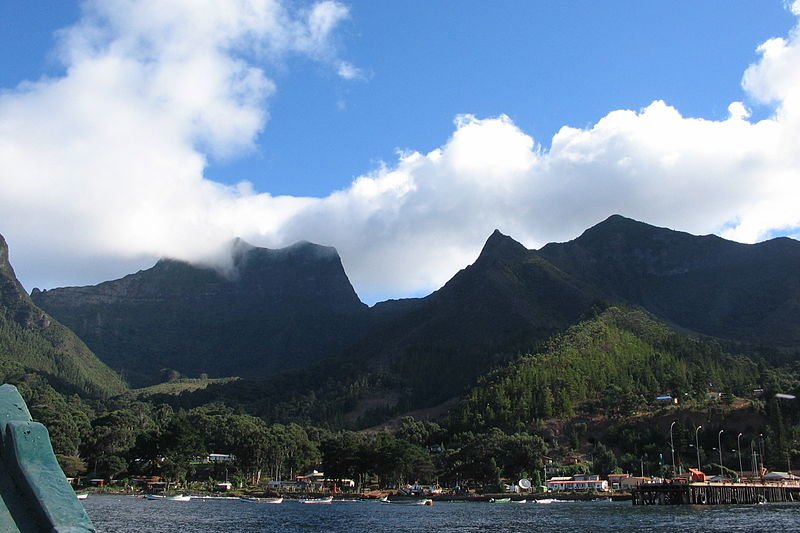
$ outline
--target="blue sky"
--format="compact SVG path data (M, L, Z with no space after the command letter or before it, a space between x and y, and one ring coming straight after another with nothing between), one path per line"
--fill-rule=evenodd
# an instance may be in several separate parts
M206 175L221 182L253 181L257 189L278 194L322 196L341 188L382 161L394 161L396 149L432 150L451 134L453 117L466 112L481 117L508 114L516 124L544 145L563 124L581 127L594 123L612 109L638 109L659 98L681 110L684 115L716 119L725 118L730 101L745 99L740 84L743 67L756 59L755 45L773 36L786 34L796 20L780 0L645 2L635 0L555 2L522 0L497 2L465 1L410 2L389 0L350 2L350 16L335 41L342 55L365 72L365 80L346 81L310 60L295 57L276 69L277 92L270 104L270 117L254 151L211 162ZM63 70L52 54L54 32L75 22L80 14L79 2L55 0L11 0L0 4L2 70L0 80L5 88ZM314 158L306 157L308 146L314 146Z
M101 210L50 242L42 236L49 230L23 221L34 213L18 207L14 221L0 215L0 230L20 253L19 275L28 286L94 282L124 274L162 255L211 261L213 245L185 247L186 232L165 239L160 235L187 219L236 219L223 228L194 225L184 231L204 235L215 245L237 234L264 246L283 246L300 237L337 246L360 294L368 300L431 291L473 258L494 226L531 246L566 239L615 211L694 232L714 232L748 242L777 234L794 234L798 220L756 220L754 183L751 175L698 207L715 213L710 217L676 214L667 201L649 211L641 205L659 189L643 190L621 202L608 197L596 210L578 202L559 214L526 213L509 198L539 191L531 203L551 204L570 195L554 186L576 173L574 186L608 178L608 172L572 167L545 182L543 168L557 166L549 155L553 137L564 125L589 133L601 122L619 133L620 123L602 120L618 109L640 113L638 123L696 126L689 118L704 118L719 135L719 154L752 141L730 138L726 128L731 102L741 102L750 128L775 118L783 100L763 87L777 79L767 67L749 89L742 85L745 70L762 60L759 44L780 36L791 49L797 17L782 0L678 2L597 1L549 2L528 0L515 2L440 1L434 2L380 1L279 3L284 22L235 37L254 41L219 54L257 69L268 83L254 84L246 95L204 96L226 104L207 117L176 118L176 136L161 138L159 147L177 145L149 165L120 179L129 198L152 194L154 184L144 185L161 162L177 157L169 168L193 168L186 179L201 188L250 182L230 194L177 191L174 197L143 198L143 210L126 219L109 221L115 235L81 236L82 223L92 228L121 210ZM0 4L0 78L7 117L23 111L25 101L63 99L59 111L72 105L66 91L31 90L20 82L68 80L78 64L125 56L146 66L155 61L127 38L147 31L116 18L112 8L66 1L9 0ZM478 161L488 176L504 161L519 155L528 177L495 185L509 194L483 202L470 174L476 167L455 162L445 172L429 154L456 148L459 132L485 147L502 138L497 150ZM77 124L64 117L63 135L92 128L127 128L135 119L122 111L142 104L149 81L146 67L134 101L110 101L106 109L115 124ZM87 190L76 176L97 173L96 185L121 172L99 164L65 173L59 186ZM47 273L33 263L48 255L34 245L53 250L78 248L60 274ZM82 39L109 31L85 50L57 32L88 18L94 12L89 31L72 31ZM330 25L311 45L306 37L315 5ZM665 173L658 182L680 185L663 193L664 198L688 193L682 182L695 166L673 177ZM135 1L126 6L134 16L165 18L158 8ZM289 44L274 45L273 34L309 22L300 37L287 30ZM378 209L365 209L353 183L360 178ZM207 209L175 215L181 194ZM184 96L178 89L158 98L177 103L193 98L189 84ZM638 189L640 182L611 181L601 190ZM390 268L385 276L374 273L397 263L420 264L421 272ZM718 159L720 176L746 163ZM659 100L682 120L653 108L649 115L643 111ZM78 219L72 211L54 219L54 227ZM780 140L765 124L753 136ZM149 238L135 225L156 220ZM510 206L521 211L513 221L499 215ZM228 125L225 118L235 111L250 116ZM443 242L448 260L428 251ZM708 182L700 192L718 191L721 182ZM503 150L518 140L520 151L503 155ZM170 129L153 115L153 130ZM637 161L643 151L615 159ZM153 33L145 38L166 41L171 37ZM679 157L679 147L657 161ZM98 132L79 145L88 146L101 136ZM98 185L97 202L110 194ZM145 126L131 124L131 139ZM462 225L462 232L448 233L445 227ZM610 138L597 131L591 143ZM98 154L108 153L110 147L97 143ZM127 94L116 81L112 89Z

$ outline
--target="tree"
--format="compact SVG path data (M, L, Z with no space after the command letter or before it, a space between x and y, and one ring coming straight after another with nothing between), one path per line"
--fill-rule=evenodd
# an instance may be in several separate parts
M260 484L263 469L268 465L269 457L269 437L267 425L260 419L247 415L242 414L233 416L228 419L229 425L225 429L228 434L228 449L235 455L237 464L248 481L253 485Z
M168 423L158 438L158 449L162 455L161 470L163 475L167 480L184 481L190 471L192 459L206 454L205 444L196 427L192 425L185 412L178 412Z
M79 477L87 472L87 467L84 461L80 457L57 454L56 457L66 477L71 478Z
M769 422L767 436L769 443L767 450L767 460L772 468L780 467L787 463L787 451L788 449L784 424L780 404L774 396L770 401L768 405Z
M592 452L594 473L599 474L604 480L608 474L614 472L618 467L617 458L613 451L607 448L604 444L597 442L593 448Z

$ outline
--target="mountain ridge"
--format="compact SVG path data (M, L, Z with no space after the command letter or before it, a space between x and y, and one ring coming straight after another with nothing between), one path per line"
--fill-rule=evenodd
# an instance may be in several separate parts
M43 376L58 390L71 392L80 391L90 396L105 397L124 391L126 386L114 372L96 357L76 335L35 305L18 280L10 263L8 244L0 234L0 370L3 375L0 381L20 378L25 372L32 372Z
M150 381L162 366L194 375L204 371L214 376L239 375L263 378L288 369L299 369L330 358L381 377L401 403L421 394L431 394L430 402L449 398L494 365L532 347L609 305L621 304L641 309L686 331L737 342L800 348L800 243L791 239L776 239L753 245L737 243L712 235L696 236L613 215L569 241L531 250L497 230L490 235L477 259L454 275L443 287L423 298L381 302L369 309L357 298L335 249L303 242L276 251L254 247L240 240L233 244L242 252L233 259L237 279L227 279L213 271L172 260L162 260L151 269L93 287L34 292L34 300L79 332L80 336L115 368L126 369L111 348L118 348L131 328L143 336L155 325L178 332L166 349L154 341L134 358L138 362L158 351L157 363L150 366ZM236 332L222 339L235 349L216 350L227 358L210 365L195 341L210 343L220 333ZM270 355L252 355L252 346L277 340ZM161 317L162 323L137 323L136 312ZM102 302L103 290L119 297L124 303L114 312L115 301ZM102 345L108 339L92 337L92 329L117 335L110 345ZM174 318L193 314L201 318L190 327ZM59 307L61 297L77 297L76 305ZM317 343L309 349L308 338Z
M800 243L788 238L774 239L755 244L743 244L712 235L698 236L649 225L616 215L591 228L570 242L547 244L538 252L559 268L598 287L610 297L643 307L655 315L692 331L729 340L794 347L800 345L800 326L797 319L800 314Z
M149 269L94 286L64 288L32 292L33 299L77 332L104 359L138 385L158 382L164 368L195 376L205 373L218 377L241 374L252 375L294 366L304 358L314 360L347 343L350 335L356 335L366 320L367 306L360 301L347 278L336 250L306 242L275 250L254 247L241 240L234 242L233 270L226 274L213 268L164 258Z

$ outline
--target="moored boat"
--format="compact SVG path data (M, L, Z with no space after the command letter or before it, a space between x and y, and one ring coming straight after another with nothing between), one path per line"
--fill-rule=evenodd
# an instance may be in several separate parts
M283 503L283 497L246 497L244 496L239 498L241 501L255 503L279 504Z
M509 503L511 502L511 498L500 498L494 499L496 498L492 498L488 501L491 503Z
M333 500L333 496L327 496L329 497L317 498L300 499L299 502L303 504L331 504Z
M76 498L79 500L86 500L88 497L88 493L78 493L77 495L76 493Z
M428 506L433 505L433 500L429 498L408 498L408 497L397 499L390 499L387 495L379 500L382 503L390 504L409 505L426 505Z

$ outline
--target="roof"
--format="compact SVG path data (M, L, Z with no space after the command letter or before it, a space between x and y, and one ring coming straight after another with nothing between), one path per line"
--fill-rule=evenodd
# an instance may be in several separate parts
M552 479L547 481L547 483L571 484L597 483L606 483L606 480L596 480L598 479L590 480L554 480Z

